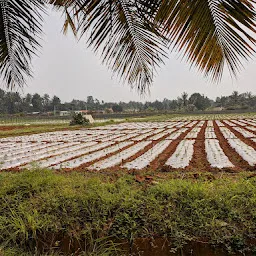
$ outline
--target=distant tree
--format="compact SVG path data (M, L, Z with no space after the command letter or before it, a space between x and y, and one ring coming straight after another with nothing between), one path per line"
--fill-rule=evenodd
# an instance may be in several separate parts
M59 97L55 96L54 95L51 101L52 106L59 106L61 103L61 101Z
M88 96L87 99L87 104L91 105L94 104L94 100L93 96Z
M101 108L100 105L101 105L99 100L97 99L95 99L94 102L94 108L95 110L99 110Z
M44 94L42 98L43 100L42 101L43 105L43 109L44 111L48 111L52 109L49 108L51 108L50 103L50 98L49 94Z
M169 110L170 108L170 103L171 101L165 98L164 99L162 103L163 105L163 109L165 110Z
M60 110L61 102L60 98L54 95L51 101L51 111L54 111L54 115L55 115L57 110L59 111Z
M181 109L183 105L183 101L182 98L178 97L177 100L177 106L179 110Z
M221 107L226 107L229 103L229 97L223 96L222 95L220 99Z
M184 108L184 100L180 97L176 100L170 100L166 98L162 101L157 100L153 102L148 101L144 103L135 101L114 103L116 102L103 102L90 96L91 97L87 100L93 104L94 109L103 110L108 110L112 112L112 107L116 105L120 107L118 111L124 110L135 111L148 111L153 112L157 110L173 110L171 111L180 110L189 111L200 110L204 110L212 106L215 107L223 107L227 109L256 109L256 96L249 92L239 94L238 92L234 92L229 96L223 96L217 97L215 101L211 100L205 96L199 93L194 93L186 100L188 105ZM20 112L45 111L54 111L53 103L57 110L61 110L72 111L86 109L87 102L80 100L74 100L61 104L61 101L59 97L55 96L49 101L49 94L45 94L41 97L38 93L33 95L27 94L22 97L18 92L6 92L0 88L0 114L8 113L13 114Z
M121 106L117 104L113 105L112 108L113 112L123 112L123 110L122 106Z
M169 107L170 105L170 110L176 110L178 108L178 104L177 100L172 100L171 99L170 103Z
M190 96L189 100L189 104L195 105L196 109L200 110L204 110L211 106L211 102L210 102L209 98L205 97L206 96L199 94L201 93L194 93Z
M239 101L239 95L238 91L233 91L232 95L230 96L232 100L232 103L235 105L237 105Z
M252 100L253 96L251 92L246 92L245 95L246 98L250 100L251 98Z
M22 97L22 112L31 112L32 110L32 95L28 93L28 95L27 93L23 99Z
M5 95L5 91L4 90L0 88L0 99L3 99Z
M150 102L147 102L147 100L144 104L143 109L146 110L150 107Z
M31 101L32 107L33 105L33 111L36 112L41 112L43 109L43 100L39 94L37 93L33 95Z
M185 92L183 92L181 96L183 107L186 107L188 103L188 94Z
M30 105L31 103L32 105L32 95L28 93L25 97L25 102Z
M164 107L163 103L157 100L153 102L152 101L151 106L152 108L158 111L160 111L164 109Z
M21 105L22 101L19 92L8 92L5 94L4 101L5 107L5 111L10 114L12 114L16 113L21 112Z
M4 113L6 109L5 104L5 93L6 95L5 91L0 88L0 113Z

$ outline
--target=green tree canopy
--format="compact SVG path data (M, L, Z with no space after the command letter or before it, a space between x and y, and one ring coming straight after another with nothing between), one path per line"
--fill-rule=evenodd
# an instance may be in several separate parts
M189 103L194 105L196 108L196 109L200 110L204 110L211 106L211 104L210 99L199 93L193 93L190 97L189 99Z

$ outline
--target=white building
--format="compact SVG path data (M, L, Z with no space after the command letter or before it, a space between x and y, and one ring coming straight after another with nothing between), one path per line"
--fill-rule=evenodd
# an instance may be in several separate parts
M70 116L71 114L71 112L69 111L60 111L60 116Z

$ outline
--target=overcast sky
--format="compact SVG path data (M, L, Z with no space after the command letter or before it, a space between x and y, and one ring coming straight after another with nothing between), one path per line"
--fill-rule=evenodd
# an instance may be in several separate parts
M28 85L24 88L23 93L37 93L42 94L47 93L51 96L56 95L60 97L62 101L70 101L74 99L86 100L87 96L91 95L95 98L106 101L128 101L132 100L141 101L146 101L163 100L164 98L173 99L180 95L185 91L189 94L196 92L202 93L213 99L220 95L229 95L235 90L242 92L250 91L256 95L255 76L256 78L256 62L255 58L249 63L245 65L245 69L240 73L237 80L232 80L227 71L224 75L222 82L217 85L206 80L201 73L189 69L189 65L179 59L176 54L172 54L165 64L158 72L153 85L150 90L150 94L142 97L134 90L131 90L128 85L123 84L115 77L113 77L111 71L101 64L100 58L94 54L91 50L86 47L85 39L77 43L70 32L66 37L61 33L63 22L58 13L52 12L45 19L44 33L45 33L42 44L43 47L39 54L39 58L35 58L33 62L34 77L28 81Z

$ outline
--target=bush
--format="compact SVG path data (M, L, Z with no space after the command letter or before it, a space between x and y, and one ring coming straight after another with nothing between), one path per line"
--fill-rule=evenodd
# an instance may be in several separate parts
M70 123L71 127L73 125L87 125L89 124L89 120L84 117L83 116L81 113L74 113L74 114Z

